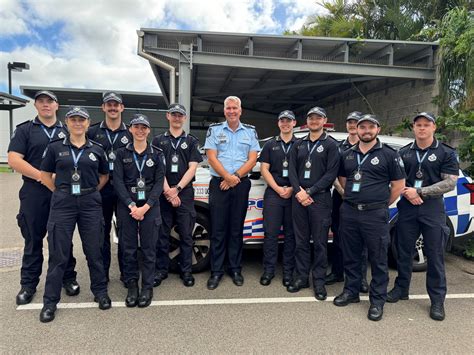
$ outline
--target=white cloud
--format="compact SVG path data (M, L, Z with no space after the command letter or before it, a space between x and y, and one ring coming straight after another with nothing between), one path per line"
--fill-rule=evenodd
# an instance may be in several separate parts
M158 86L147 62L136 54L137 39L136 30L142 27L167 28L174 29L185 28L210 31L259 33L277 33L285 28L291 28L290 23L299 24L309 11L316 7L313 1L299 1L280 0L287 8L286 24L282 24L275 16L276 0L208 0L204 2L185 0L140 0L130 1L120 0L112 1L84 0L80 2L59 0L25 0L21 1L9 0L0 0L2 11L0 18L0 31L4 37L20 34L30 34L31 42L20 44L9 52L0 52L0 66L4 68L8 61L24 61L30 63L32 69L19 74L14 74L14 85L28 85L147 91L158 92ZM49 37L42 36L42 28L58 28L61 32ZM11 30L3 29L7 23ZM53 43L44 43L45 40L56 41Z

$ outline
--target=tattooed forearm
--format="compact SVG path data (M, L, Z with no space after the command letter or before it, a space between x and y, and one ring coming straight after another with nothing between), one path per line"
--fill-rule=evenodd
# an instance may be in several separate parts
M439 182L421 189L422 196L438 196L442 195L447 192L451 191L455 188L458 177L459 176L446 174L441 174L442 181Z

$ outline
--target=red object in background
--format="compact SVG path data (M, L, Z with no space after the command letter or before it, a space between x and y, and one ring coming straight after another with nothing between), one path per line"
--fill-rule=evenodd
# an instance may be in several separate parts
M474 205L474 183L464 183L464 185L470 192L470 204L473 205Z

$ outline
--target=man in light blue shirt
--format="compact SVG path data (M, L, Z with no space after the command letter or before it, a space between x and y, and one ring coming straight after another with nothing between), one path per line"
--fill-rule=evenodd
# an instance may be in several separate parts
M257 133L254 126L240 123L240 119L242 112L240 99L235 96L228 96L224 102L224 113L226 122L211 125L208 131L205 146L212 177L209 188L209 201L211 216L212 231L211 240L211 276L206 284L209 290L217 288L224 273L224 262L227 249L228 265L228 271L235 285L242 286L244 281L241 271L241 264L243 241L243 227L248 205L248 199L251 183L247 175L256 164L257 154L260 150Z

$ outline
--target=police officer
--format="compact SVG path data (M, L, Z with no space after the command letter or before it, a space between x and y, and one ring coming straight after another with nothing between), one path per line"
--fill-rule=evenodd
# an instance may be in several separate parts
M163 222L157 246L157 256L155 286L160 285L163 279L167 278L169 265L169 245L171 229L176 223L179 236L180 257L179 255L180 276L185 287L192 287L195 281L192 275L192 266L193 240L192 235L196 217L194 205L194 190L192 184L194 180L198 163L203 161L198 149L198 139L182 130L186 117L185 107L179 104L171 104L166 115L169 125L169 130L153 139L153 144L159 147L163 150L166 162L166 175L164 183L164 192L160 199L162 218Z
M43 240L46 234L51 195L51 191L41 184L40 166L43 153L49 141L66 137L66 130L62 123L55 117L58 109L58 99L52 91L36 91L34 105L37 111L37 116L32 120L24 122L17 126L8 148L8 162L11 168L21 173L23 180L23 185L19 193L20 201L20 209L17 217L19 226L25 243L21 271L21 289L16 297L16 304L21 305L30 303L35 293L42 270L43 258ZM74 270L76 261L72 255L72 246L63 279L63 285L67 295L72 296L79 294L80 287L76 280L76 274Z
M289 169L290 151L296 139L293 135L293 129L296 123L296 117L292 111L286 110L279 114L278 119L279 135L266 142L259 157L261 174L267 183L267 187L264 194L263 220L265 233L263 249L263 263L264 271L259 283L265 286L269 285L274 277L278 254L278 238L281 233L281 228L283 224L284 236L283 265L283 286L288 286L292 280L294 269L294 255L295 243L292 220L291 198L294 193L289 181Z
M101 191L102 199L102 208L105 222L104 235L104 243L101 248L107 280L109 282L109 273L111 261L111 248L110 235L113 215L117 208L117 197L113 185L113 172L116 156L116 152L119 148L124 147L132 140L130 134L122 120L121 115L124 110L124 106L122 97L119 93L113 92L104 92L103 99L102 109L105 114L105 119L91 126L87 134L89 138L101 144L108 157L110 177L108 182ZM123 282L123 264L122 249L119 241L118 250L118 263L121 276L120 278Z
M77 106L71 108L66 114L66 123L69 133L67 137L53 141L46 148L41 166L41 180L53 192L48 223L48 239L49 253L48 270L43 299L44 305L40 314L40 322L48 322L54 320L55 316L56 306L60 299L61 283L70 252L74 229L77 224L82 243L82 247L87 259L91 282L91 290L94 295L94 301L99 302L99 308L104 310L111 308L111 301L107 294L107 283L100 248L103 241L103 218L97 218L101 213L101 196L98 191L104 186L108 178L108 162L104 151L100 145L88 139L86 133L90 123L89 115L86 109Z
M228 271L235 285L242 286L244 281L241 271L241 264L243 241L243 227L248 205L248 197L251 183L247 175L256 164L257 155L260 150L257 133L254 126L240 123L240 118L242 113L241 100L235 96L228 96L224 102L224 114L226 122L211 125L208 131L205 146L212 177L209 186L209 199L212 229L210 250L211 254L211 275L207 283L207 288L211 290L217 288L224 272L224 261L227 250Z
M117 213L118 222L120 226L119 231L123 254L124 280L127 284L128 294L125 302L127 307L148 307L153 299L153 284L155 272L156 248L161 222L159 198L163 190L163 184L165 171L163 154L161 149L147 143L147 138L150 133L150 124L147 117L141 114L135 114L130 123L130 131L133 137L133 143L129 143L126 147L118 149L114 169L114 187L119 198ZM139 297L138 281L139 277L138 248L138 237L140 242L142 257L142 289Z
M290 154L289 179L294 191L294 195L292 203L294 228L296 245L295 251L296 275L292 283L286 287L288 292L297 292L301 289L309 287L308 277L311 269L315 299L322 300L326 299L325 278L327 266L327 242L329 229L331 222L331 208L332 204L330 189L337 175L339 164L339 154L337 141L328 135L323 128L328 119L325 110L319 107L312 107L307 114L307 125L310 131L308 135L296 142ZM314 262L311 268L311 246L314 253Z
M444 252L446 243L449 236L449 229L446 224L446 218L443 195L455 188L458 176L459 166L455 150L439 141L433 136L436 130L435 116L430 113L422 112L414 117L413 131L415 135L415 141L400 150L400 155L403 160L407 177L406 186L402 192L402 197L397 205L399 214L397 224L398 277L396 278L394 288L388 293L387 302L395 302L408 299L412 268L413 254L415 244L421 233L423 237L424 249L427 255L428 265L426 276L426 286L431 301L430 318L441 321L445 318L444 303L446 295L446 281L444 261Z
M343 190L337 179L334 181L334 187L332 195L332 213L331 218L332 222L331 227L333 234L333 242L332 265L330 274L326 276L325 285L331 285L335 283L344 281L342 248L338 230L339 228L339 223L340 207L342 203ZM349 113L346 119L346 129L348 133L348 137L339 144L339 152L341 153L355 145L359 140L357 133L357 122L363 114L357 110L353 112ZM363 276L360 291L364 293L368 293L368 285L366 280L367 268L367 249L364 247L364 256L361 267Z
M356 145L342 153L341 164L339 172L339 180L344 189L344 201L340 210L340 226L339 231L342 242L345 277L344 291L333 300L335 306L345 306L351 303L359 302L359 291L362 277L361 270L363 247L367 247L371 267L372 277L369 294L370 306L367 317L375 322L383 317L383 307L387 296L388 275L387 256L389 241L389 215L388 206L396 200L404 187L405 177L400 157L394 149L380 142L377 136L380 131L380 124L374 115L367 114L361 117L357 124L357 130L360 141Z

